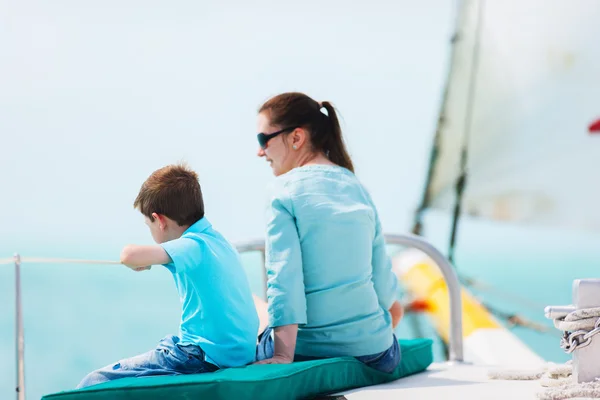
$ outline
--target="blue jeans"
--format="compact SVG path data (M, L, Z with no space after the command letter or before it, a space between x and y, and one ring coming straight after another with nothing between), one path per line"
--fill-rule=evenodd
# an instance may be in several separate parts
M382 352L370 355L353 357L372 368L385 373L392 373L399 364L401 360L401 352L397 338L393 334L393 342L390 348ZM257 361L259 361L273 357L274 351L274 344L272 336L272 328L268 327L258 337L259 342L257 346L256 357ZM321 359L318 357L303 356L295 354L294 361L307 361Z
M160 375L194 374L198 373L213 372L220 368L204 360L206 355L198 345L180 345L178 336L166 336L159 343L156 349L134 357L124 359L88 374L76 388L81 388L112 380L130 377L138 377Z

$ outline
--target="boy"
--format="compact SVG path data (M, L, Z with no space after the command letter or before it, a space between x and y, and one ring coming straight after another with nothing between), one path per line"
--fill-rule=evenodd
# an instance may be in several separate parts
M147 246L127 245L121 253L121 263L136 271L150 269L151 265L164 265L173 275L182 305L182 315L179 336L168 336L161 340L156 349L132 358L122 360L87 375L79 385L80 388L119 378L213 372L221 368L243 366L252 362L255 356L258 319L249 285L237 252L225 238L215 230L204 216L203 198L196 173L181 165L170 165L154 172L143 184L134 205L144 216L156 245Z

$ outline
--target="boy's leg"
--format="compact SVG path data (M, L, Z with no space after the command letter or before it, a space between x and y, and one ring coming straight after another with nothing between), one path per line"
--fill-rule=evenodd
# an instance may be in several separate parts
M204 352L197 346L190 345L186 346L178 345L179 338L175 336L168 336L161 340L156 349L140 355L131 358L125 359L88 374L76 388L81 388L112 380L130 377L138 377L158 375L169 375L211 372L218 370L218 367L206 362Z
M272 358L274 354L274 346L273 329L268 327L259 335L258 340L256 351L255 361L261 361L267 359Z
M255 305L259 318L259 335L257 339L257 345L255 361L261 361L273 357L274 349L273 330L268 327L268 306L266 302L254 295L253 296Z
M92 372L85 377L78 385L77 389L86 387L113 380L131 377L136 377L153 370L157 375L161 372L168 372L157 368L159 364L157 358L160 357L156 349L137 356L121 360L118 362Z

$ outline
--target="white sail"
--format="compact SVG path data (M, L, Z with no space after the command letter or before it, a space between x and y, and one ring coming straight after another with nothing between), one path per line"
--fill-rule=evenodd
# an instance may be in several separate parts
M451 211L455 203L455 184L460 175L461 151L465 142L467 146L467 185L463 194L462 213L492 219L557 226L563 228L600 230L600 136L589 133L591 124L600 118L600 0L489 0L485 1L467 0L459 16L457 37L455 42L447 97L437 139L438 153L433 162L431 180L428 186L428 207ZM469 118L470 83L474 83L471 113Z

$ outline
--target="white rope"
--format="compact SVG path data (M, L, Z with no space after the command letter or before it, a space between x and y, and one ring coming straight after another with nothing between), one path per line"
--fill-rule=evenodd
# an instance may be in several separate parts
M60 258L43 258L25 257L21 259L21 263L49 263L64 264L62 263L71 264L94 264L115 265L122 264L118 261L102 260L72 259Z
M572 360L564 364L548 363L536 370L511 370L489 371L487 376L491 379L506 380L539 380L541 386L547 388L537 394L539 400L559 400L577 398L600 398L600 380L596 379L592 382L578 383L574 381L572 374ZM566 352L571 353L577 348L581 349L588 345L596 334L600 332L600 307L595 308L579 309L571 312L563 317L554 319L554 326L565 333L560 345Z
M578 398L600 398L600 382L596 381L592 382L578 383L570 383L565 385L552 388L538 394L538 399L543 400L558 400Z
M550 379L557 379L561 377L565 377L571 375L571 360L567 364L557 364L549 362L544 364L537 368L528 369L524 370L512 369L492 370L488 371L488 376L490 379L501 380L538 380L543 378Z
M122 264L118 261L108 260L98 260L78 259L56 258L50 258L28 257L21 258L21 263L41 263L64 264L90 264L113 265L117 265ZM6 258L4 259L0 259L0 265L11 265L15 263L15 258Z
M600 307L593 308L579 309L568 314L563 318L554 319L554 324L556 328L564 332L571 332L579 330L590 330L594 328L596 322L600 316Z
M488 372L488 378L498 380L539 380L541 386L547 389L537 393L537 398L541 400L560 400L576 398L600 398L600 381L581 383L577 383L573 381L572 372L572 361L562 364L546 363L538 369L526 370L492 370Z
M488 378L495 380L537 380L541 378L544 374L546 370L545 367L542 367L538 369L526 370L516 370L512 369L500 370L492 370L488 371Z
M557 328L563 331L563 337L560 344L561 348L570 354L576 349L585 347L591 343L592 338L600 332L600 307L575 310L563 317L554 319L554 323Z

